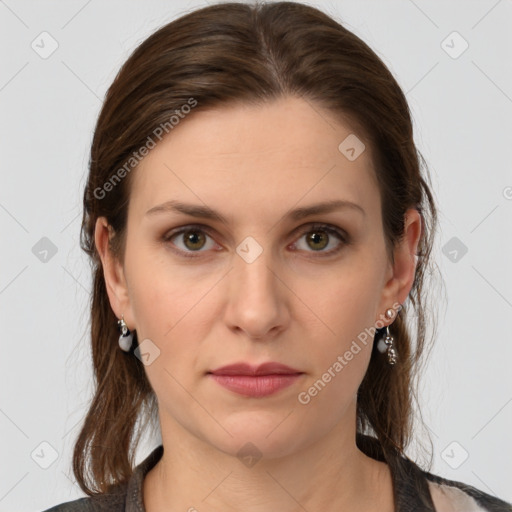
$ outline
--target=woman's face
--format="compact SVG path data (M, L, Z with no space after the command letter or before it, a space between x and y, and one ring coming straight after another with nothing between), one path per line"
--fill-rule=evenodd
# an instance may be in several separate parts
M386 257L379 192L373 174L369 147L363 150L350 128L333 119L321 108L297 98L285 98L263 107L234 106L191 114L157 145L133 172L124 261L111 265L103 258L113 312L137 332L147 375L158 399L162 430L180 431L232 455L249 441L270 458L285 455L312 444L337 427L344 430L355 428L356 393L366 371L372 348L372 336L362 343L364 331L376 325L388 308L404 301L412 286L419 222L415 222L402 252L397 252L394 268ZM290 385L265 396L248 396L226 388L208 374L217 368L239 362L255 365L270 361L282 363L302 373L286 381ZM304 216L294 213L323 202L347 201L354 204ZM172 208L172 203L217 213L222 219L184 213ZM96 235L100 246L103 227L100 218ZM323 375L324 385L310 390Z

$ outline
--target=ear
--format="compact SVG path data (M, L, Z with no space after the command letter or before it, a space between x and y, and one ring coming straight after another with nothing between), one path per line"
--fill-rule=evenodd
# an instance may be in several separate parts
M394 263L389 262L389 270L386 278L386 282L382 292L380 307L378 313L381 321L386 310L390 308L395 311L399 304L403 304L409 294L414 281L417 263L418 259L417 252L418 245L423 231L422 218L417 209L411 208L405 213L405 220L404 235L398 246L395 247L394 254ZM386 321L386 326L394 320L394 316L390 322Z
M112 228L108 223L105 217L99 217L96 222L95 229L95 244L101 260L106 287L111 307L116 317L120 319L123 315L129 330L133 330L133 321L127 285L123 265L119 260L112 252L109 242L113 234Z

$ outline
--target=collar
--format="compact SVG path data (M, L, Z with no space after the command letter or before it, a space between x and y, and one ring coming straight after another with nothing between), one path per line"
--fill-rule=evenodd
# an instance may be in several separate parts
M125 512L145 512L143 501L143 480L146 475L156 464L161 459L164 450L163 445L159 445L135 468L128 482L126 494Z

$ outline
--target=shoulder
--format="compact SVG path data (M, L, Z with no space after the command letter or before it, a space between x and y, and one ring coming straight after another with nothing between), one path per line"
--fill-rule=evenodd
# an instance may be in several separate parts
M161 457L163 453L163 445L159 445L138 465L134 469L132 473L127 480L113 484L108 492L85 497L62 503L42 512L124 512L127 504L130 510L144 510L142 495L142 483L145 476Z
M512 512L512 505L498 498L488 494L476 488L464 483L447 479L425 472L429 488L436 512Z
M53 507L43 511L44 512L99 512L103 511L120 512L125 510L125 495L121 494L103 494L101 495L91 496L85 497L62 503Z
M368 435L358 433L356 438L358 447L367 455L377 460L386 462L390 466L395 491L396 507L397 512L423 511L427 512L512 512L512 504L484 492L474 487L459 481L450 480L423 469L415 462L404 454L395 451L385 455L378 439Z

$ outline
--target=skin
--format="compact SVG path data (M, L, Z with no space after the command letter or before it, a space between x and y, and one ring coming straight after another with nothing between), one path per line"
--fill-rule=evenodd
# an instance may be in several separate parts
M128 213L125 257L119 262L108 249L108 227L104 218L97 219L95 241L102 260L111 307L119 319L122 314L130 330L136 329L139 343L148 338L160 349L160 355L144 368L158 399L164 456L143 481L144 502L147 512L183 510L267 512L271 511L338 510L391 512L394 508L390 467L365 455L356 447L356 393L368 367L372 340L305 406L297 401L299 392L307 390L346 351L361 332L383 319L384 312L395 304L404 302L412 287L417 261L417 246L421 231L421 217L415 209L407 210L404 241L395 249L393 266L385 253L380 199L368 144L360 156L351 162L337 148L353 130L317 105L289 96L264 106L239 105L192 113L150 152L134 173ZM284 363L305 373L294 385L266 398L247 398L227 390L205 375L210 370L239 361ZM209 207L226 216L226 223L172 212L145 214L149 209L172 199ZM350 200L363 207L365 214L349 208L293 221L284 217L289 210L332 199ZM328 224L348 232L351 242L346 245L334 235L319 232L320 242L307 241L312 222ZM237 246L250 235L264 251L250 264L236 253ZM263 457L251 468L242 464L236 454L248 441L255 445ZM173 228L203 224L203 237L188 243L183 234L162 240ZM173 248L197 256L189 259ZM336 254L321 256L340 247Z

